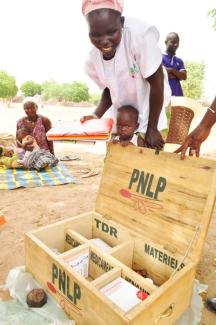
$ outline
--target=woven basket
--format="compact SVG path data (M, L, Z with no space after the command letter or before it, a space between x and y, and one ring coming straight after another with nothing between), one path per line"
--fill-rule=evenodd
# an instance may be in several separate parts
M171 109L171 114L168 133L166 141L168 143L182 144L188 134L191 122L194 116L194 113L192 109L182 106L172 106Z

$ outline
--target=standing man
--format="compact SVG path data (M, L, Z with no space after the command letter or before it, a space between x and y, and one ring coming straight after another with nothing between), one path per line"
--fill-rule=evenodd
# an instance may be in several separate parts
M183 96L183 93L180 81L182 80L186 80L187 78L187 73L184 64L183 60L175 55L177 50L178 49L180 40L178 34L174 32L170 32L167 36L165 41L166 47L166 54L163 54L163 65L166 69L168 74L168 78L170 87L171 88L172 96Z

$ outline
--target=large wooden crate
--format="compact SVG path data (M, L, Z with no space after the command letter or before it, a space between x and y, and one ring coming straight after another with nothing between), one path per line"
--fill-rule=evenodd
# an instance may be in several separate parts
M214 206L216 186L215 172L216 163L212 161L190 157L183 161L175 154L134 147L123 148L118 145L111 144L108 148L101 182L97 198L95 211L76 216L29 233L25 235L26 266L36 279L59 303L66 313L80 325L127 325L156 324L169 325L175 322L189 305L193 287L196 267L201 255L203 245ZM120 276L148 294L148 298L140 303L128 312L124 312L101 293L100 289ZM76 273L69 265L69 261L82 252L87 252L89 256L89 277L85 278ZM106 254L92 244L91 238L100 238L112 247ZM152 279L154 284L150 283L142 274Z

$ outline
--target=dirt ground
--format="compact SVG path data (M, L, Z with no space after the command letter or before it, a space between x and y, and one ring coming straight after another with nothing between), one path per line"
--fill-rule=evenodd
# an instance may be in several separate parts
M0 193L0 209L5 215L7 222L5 226L0 231L0 241L1 245L0 262L0 287L4 282L6 277L10 269L18 265L22 265L25 263L24 256L24 233L29 231L81 213L87 212L94 209L96 196L103 166L104 155L100 154L81 152L77 152L80 159L65 163L68 168L80 183L57 186L19 189L8 191L3 189ZM208 284L208 291L207 296L216 296L216 264L213 263L216 255L216 243L215 239L216 219L216 213L214 213L204 248L204 253L197 271L197 278L203 283ZM202 325L211 325L216 324L216 315L205 309L203 311ZM97 168L100 174L87 178L81 178L82 172L90 168ZM8 294L4 290L0 290L0 299L9 299Z

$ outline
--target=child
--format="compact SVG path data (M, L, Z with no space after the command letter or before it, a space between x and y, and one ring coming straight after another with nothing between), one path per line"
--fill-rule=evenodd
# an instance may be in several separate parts
M22 158L23 157L22 152L18 149L16 152L16 148L1 146L0 147L0 165L4 166L8 168L23 168L23 164L21 163L20 162L20 158Z
M165 43L166 45L166 54L163 54L163 64L166 69L168 74L168 78L170 86L172 92L172 96L183 96L183 92L182 89L180 82L182 80L186 80L187 78L187 74L186 69L185 69L183 60L175 56L177 49L178 49L180 40L178 34L174 32L172 32L167 35Z
M127 145L131 144L139 146L139 138L137 132L136 132L139 126L138 120L139 114L137 110L137 109L132 106L128 105L119 108L117 112L117 134L112 138L112 142L115 143L119 143L123 146L127 146Z
M19 163L23 165L23 167L28 169L30 170L35 169L38 171L45 168L49 166L54 166L58 164L58 159L52 154L47 150L43 149L40 149L34 137L30 135L29 134L29 130L24 128L21 128L17 130L17 141L21 147L26 149L24 156L22 160L19 160Z
M99 0L95 1L87 0L82 0L82 11L88 24L90 40L93 46L86 63L86 72L91 79L103 90L100 102L93 114L82 118L81 122L94 118L101 118L109 108L111 111L111 115L116 122L117 108L128 102L139 110L139 130L140 145L159 149L163 149L164 141L159 131L167 127L166 122L165 108L170 100L164 99L164 91L166 87L162 65L162 59L161 52L158 45L159 34L156 28L136 19L130 18L125 18L122 16L123 6L123 0Z

